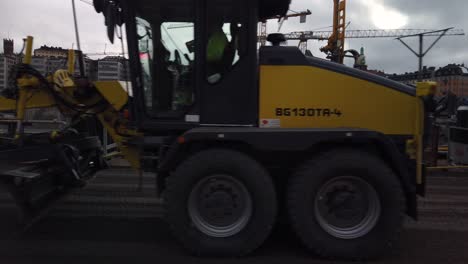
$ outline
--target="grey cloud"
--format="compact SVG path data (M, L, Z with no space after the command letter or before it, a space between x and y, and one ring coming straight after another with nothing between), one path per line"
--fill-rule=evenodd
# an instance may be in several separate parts
M75 41L73 26L70 0L1 0L0 5L0 38L7 37L10 30L10 35L17 43L16 48L18 52L21 38L29 34L36 37L36 47L42 44L61 46L69 49ZM366 2L379 1L388 7L401 12L409 18L406 28L442 28L452 26L463 29L468 29L468 18L465 14L468 9L468 0L448 0L444 1L432 0L348 0L347 20L351 22L349 29L368 29L375 28ZM415 70L417 66L417 58L394 39L379 40L375 39L361 39L355 40L349 39L346 46L355 49L365 46L369 67L390 72L402 72ZM119 45L110 46L105 35L102 16L95 13L92 7L76 0L80 22L80 30L84 50L90 52L102 52L106 43L108 51L120 51ZM291 10L299 11L310 9L313 13L308 19L307 24L300 24L298 19L291 19L284 23L282 32L316 29L332 25L332 0L292 0ZM468 60L468 47L467 37L452 37L443 39L425 59L425 64L429 66L443 66L449 63L462 63ZM326 42L309 42L309 47L316 56L324 57L318 50ZM276 20L268 23L270 32L276 32L278 28ZM411 45L416 45L415 41L410 41ZM291 42L291 46L298 43Z
M35 36L35 48L41 45L58 46L69 48L76 47L71 4L71 0L2 0L0 3L0 38L5 38L9 37L15 39L15 49L17 52L21 49L22 43L21 39L28 35ZM108 46L107 51L118 51L120 50L118 45L111 46L107 39L102 16L96 13L92 7L78 0L76 0L77 11L79 19L79 26L82 45L82 49L88 52L103 52L106 42ZM0 48L3 49L3 43L0 43Z
M410 1L406 0L380 0L385 6L399 11L408 17L408 23L404 28L419 28L440 29L453 26L462 29L468 29L468 18L465 13L468 8L468 0L449 0L445 1L427 0ZM376 39L349 39L346 46L357 50L363 45L366 50L367 60L369 67L390 72L400 72L413 71L417 69L417 58L398 41L391 39L380 40ZM432 66L443 66L449 63L463 63L468 60L468 47L467 36L463 37L447 37L441 40L425 58L425 65ZM332 0L315 1L303 0L293 0L294 10L310 9L313 13L307 25L311 28L316 28L332 24ZM371 14L364 0L348 0L347 19L351 23L348 29L371 29L376 28L371 19ZM315 55L321 56L317 48L325 44L309 42L309 46ZM288 24L287 30L293 30L298 27L298 22L291 20ZM427 47L434 38L426 38L426 47ZM416 49L417 43L413 40L407 40Z

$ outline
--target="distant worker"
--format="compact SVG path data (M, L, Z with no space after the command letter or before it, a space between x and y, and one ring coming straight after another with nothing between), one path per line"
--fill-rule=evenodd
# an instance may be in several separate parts
M217 82L221 79L224 68L224 62L223 62L226 49L228 46L229 42L227 37L223 30L223 25L224 25L222 17L214 17L210 16L208 20L207 26L208 32L208 38L206 54L207 56L207 78L208 82L213 84Z
M437 105L436 113L437 115L441 115L446 117L450 117L456 114L457 103L458 99L457 95L452 92L451 89L447 88L446 90L442 91L442 97L438 100Z
M366 57L364 51L364 47L361 47L360 53L355 54L355 63L354 68L360 69L366 71L367 71L368 67L366 63Z
M361 47L359 56L357 62L357 64L363 66L367 66L366 60L366 56L364 51L364 47Z
M424 126L423 145L426 146L428 145L431 139L435 129L436 129L434 125L436 116L434 116L436 112L437 108L437 101L435 98L438 89L437 84L433 84L430 88L430 93L424 97L424 107L426 111L425 110L424 119Z

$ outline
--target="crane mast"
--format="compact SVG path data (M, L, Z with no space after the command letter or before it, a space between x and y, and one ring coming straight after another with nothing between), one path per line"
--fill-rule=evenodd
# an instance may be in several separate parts
M333 29L331 34L328 40L328 44L320 49L323 52L327 54L327 58L334 62L343 63L344 57L344 47L346 24L346 0L334 0L333 21Z

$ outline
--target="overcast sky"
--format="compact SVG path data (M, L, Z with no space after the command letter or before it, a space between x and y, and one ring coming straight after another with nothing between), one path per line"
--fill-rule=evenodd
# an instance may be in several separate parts
M450 27L454 27L468 30L467 0L363 0L348 0L347 13L347 19L350 23L348 29L410 28L439 29ZM73 48L75 40L71 4L71 0L0 0L0 38L11 38L15 40L15 49L17 53L21 48L21 39L27 35L33 35L35 39L35 47L45 44L51 46L60 46L64 48ZM397 41L392 39L348 39L347 48L359 49L362 45L366 49L367 61L370 69L384 70L389 73L411 71L417 69L417 58ZM81 38L82 48L86 53L103 53L107 43L107 51L117 52L121 50L119 45L111 46L107 40L102 16L95 13L93 8L80 0L76 0ZM312 30L331 26L333 0L292 0L291 10L298 11L309 9L314 13L308 17L306 24L300 24L298 19L291 19L284 23L281 32ZM464 37L449 37L442 39L436 47L425 57L425 66L443 66L449 63L463 63L468 62L468 38ZM315 56L322 56L318 49L326 42L309 42L309 48ZM271 21L268 25L269 32L276 32L278 28L277 21ZM417 42L409 41L415 47ZM434 38L427 38L427 43ZM0 47L3 51L3 42ZM291 41L291 45L297 44Z

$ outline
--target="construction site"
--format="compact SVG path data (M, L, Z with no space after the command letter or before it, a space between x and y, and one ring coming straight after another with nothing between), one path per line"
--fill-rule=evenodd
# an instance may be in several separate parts
M389 5L379 14L384 2L374 1L350 4L348 0L329 0L326 26L303 30L316 12L312 6L299 10L293 0L70 0L65 7L71 10L69 30L73 36L71 49L47 42L35 43L47 37L27 34L20 41L9 33L4 39L0 63L0 263L7 263L220 263L468 263L468 72L460 52L449 58L438 58L446 41L466 43L464 30L457 24L415 29L405 25L412 21ZM90 50L80 25L88 23L77 7L100 17L103 35L92 37L107 40L106 44ZM378 59L371 41L390 41L407 58L395 66ZM359 14L358 5L381 15L390 14L387 23L374 23L377 28L356 28L350 18ZM397 25L397 29L383 29L390 25Z

